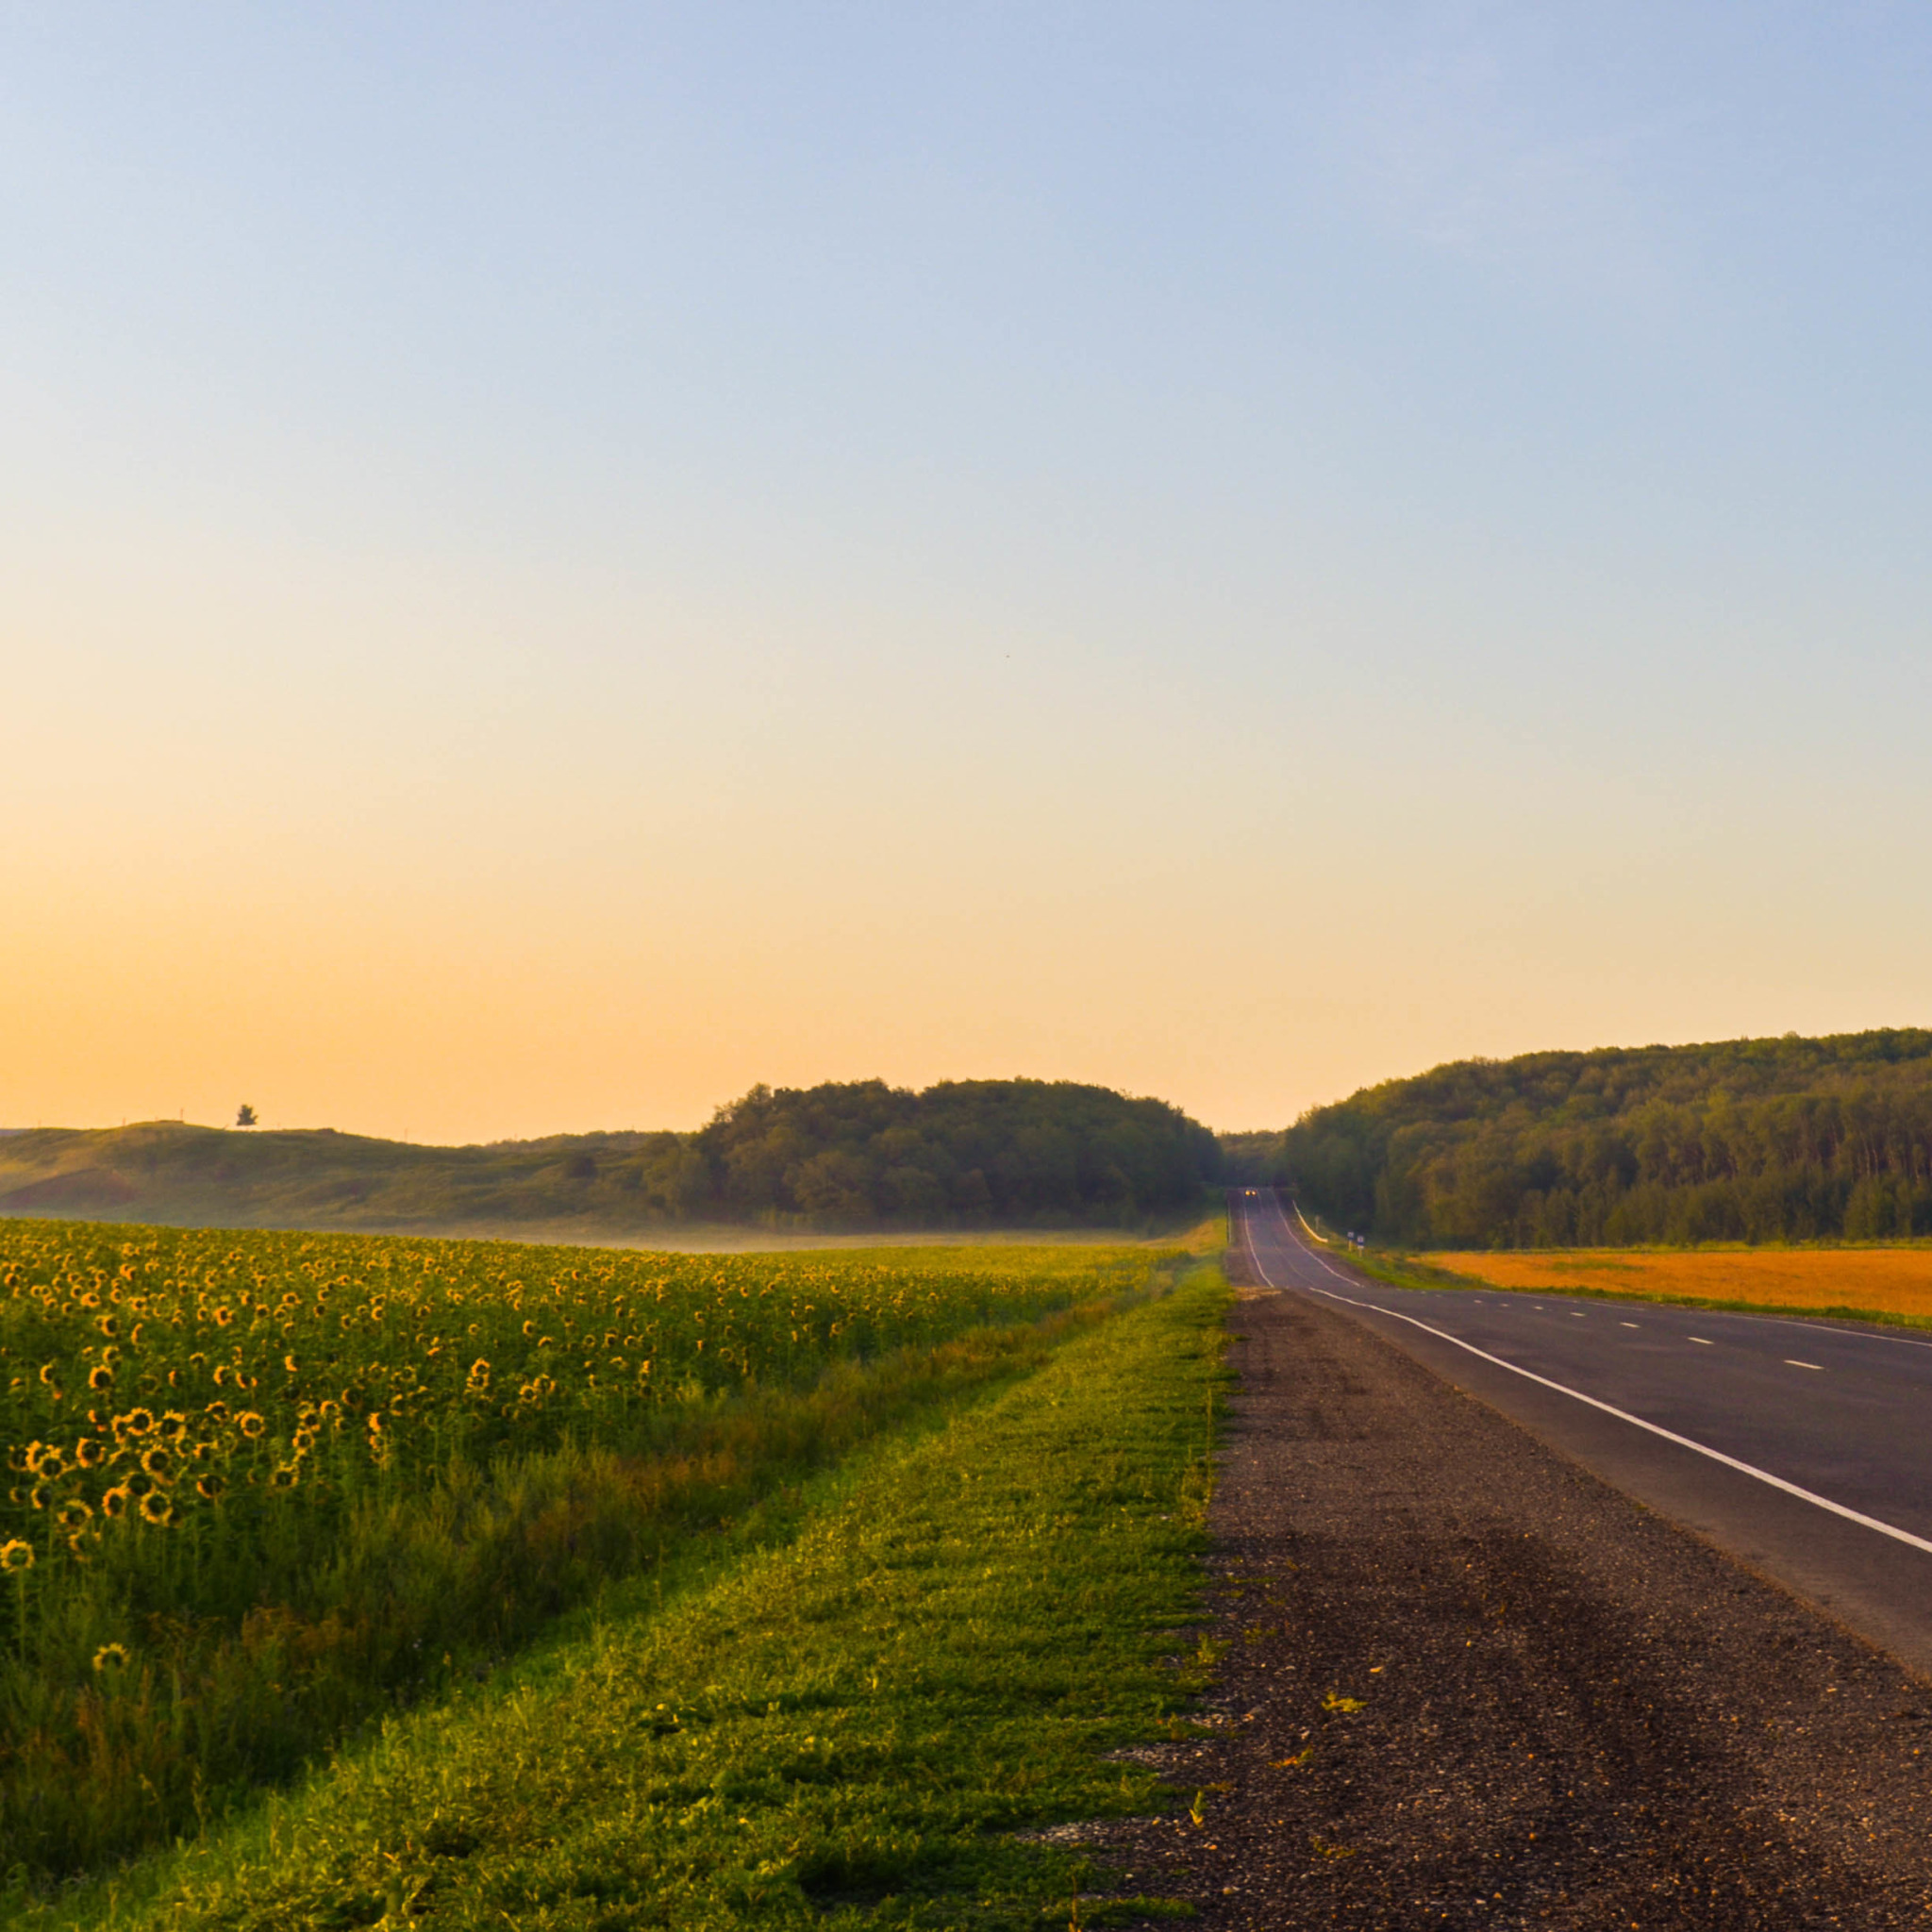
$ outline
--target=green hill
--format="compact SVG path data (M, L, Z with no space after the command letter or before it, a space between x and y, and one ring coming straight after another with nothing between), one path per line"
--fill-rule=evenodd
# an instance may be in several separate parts
M1016 1080L945 1083L918 1093L872 1081L798 1090L754 1089L696 1132L608 1132L458 1147L423 1146L318 1130L225 1130L164 1122L97 1130L40 1129L0 1137L0 1214L212 1225L512 1232L520 1227L623 1237L700 1221L799 1229L1131 1226L1188 1211L1218 1175L1219 1148L1208 1131L1166 1104L1072 1083Z
M1779 1038L1671 1047L1536 1053L1503 1061L1467 1060L1375 1087L1305 1115L1284 1135L1274 1175L1331 1222L1408 1246L1451 1248L1896 1238L1932 1232L1932 1031L1892 1029L1819 1039Z

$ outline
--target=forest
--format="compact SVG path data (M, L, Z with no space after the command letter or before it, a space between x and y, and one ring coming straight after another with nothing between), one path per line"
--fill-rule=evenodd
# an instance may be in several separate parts
M1015 1080L943 1082L919 1093L872 1081L775 1091L760 1086L719 1112L691 1143L708 1202L726 1218L792 1215L822 1225L989 1224L1012 1227L1072 1222L1120 1226L1191 1208L1220 1174L1220 1148L1213 1134L1167 1103L1075 1083Z
M1409 1248L1488 1248L1898 1239L1932 1233L1932 1031L1890 1029L1813 1039L1791 1036L1690 1045L1536 1053L1505 1060L1469 1059L1374 1087L1305 1114L1282 1138L1271 1175L1334 1224Z

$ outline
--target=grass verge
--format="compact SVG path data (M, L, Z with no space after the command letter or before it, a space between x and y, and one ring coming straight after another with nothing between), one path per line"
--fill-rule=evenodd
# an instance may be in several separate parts
M1205 1264L1174 1291L1079 1334L1028 1378L913 1440L877 1445L809 1491L792 1534L658 1611L639 1585L608 1596L597 1625L445 1706L396 1720L287 1801L273 1800L246 1823L55 1905L19 1899L16 1916L38 1926L307 1931L366 1925L625 1932L636 1926L1033 1926L1049 1910L1101 1924L1108 1908L1069 1903L1086 1880L1078 1855L1012 1837L1018 1827L1146 1810L1159 1796L1153 1774L1103 1755L1176 1721L1200 1676L1162 1657L1196 1610L1227 1289ZM1141 1918L1165 1902L1117 1907Z

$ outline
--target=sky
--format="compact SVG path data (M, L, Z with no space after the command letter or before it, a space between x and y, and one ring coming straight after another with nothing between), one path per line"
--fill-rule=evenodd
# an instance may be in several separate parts
M178 7L0 5L0 1126L233 1117L444 1141L699 1122L751 1084L1040 1075L1161 1095L1219 1128L1273 1127L1361 1085L1469 1056L1931 1021L1932 20L1908 6L1085 4Z

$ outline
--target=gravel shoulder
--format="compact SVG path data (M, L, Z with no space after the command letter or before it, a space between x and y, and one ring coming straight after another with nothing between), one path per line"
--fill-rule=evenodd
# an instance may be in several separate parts
M1706 1928L1892 1927L1932 1924L1932 1686L1780 1590L1574 1465L1348 1317L1294 1294L1248 1291L1229 1321L1238 1390L1214 1514L1208 1642L1225 1646L1203 1733L1146 1753L1202 1810L1088 1832L1136 1893L1190 1899L1208 1926Z

